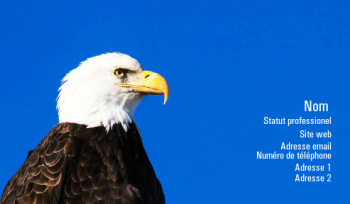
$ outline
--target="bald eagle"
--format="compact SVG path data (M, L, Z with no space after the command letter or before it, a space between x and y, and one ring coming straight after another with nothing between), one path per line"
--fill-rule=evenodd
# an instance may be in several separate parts
M143 146L140 134L133 118L134 111L143 96L150 94L164 94L164 105L167 100L169 92L167 81L160 75L149 71L144 71L141 65L133 58L125 54L117 53L108 53L87 59L64 77L62 86L60 86L57 106L59 114L59 122L28 156L25 162L13 177L9 180L1 198L0 204L12 204L19 203L32 204L36 203L47 204L65 203L69 204L92 203L123 203L131 204L138 203L151 204L166 203L161 185L157 178Z

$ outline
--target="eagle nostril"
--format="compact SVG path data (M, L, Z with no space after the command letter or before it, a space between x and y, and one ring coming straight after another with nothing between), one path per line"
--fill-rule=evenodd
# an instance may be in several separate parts
M149 77L151 75L147 74L145 77L145 79Z

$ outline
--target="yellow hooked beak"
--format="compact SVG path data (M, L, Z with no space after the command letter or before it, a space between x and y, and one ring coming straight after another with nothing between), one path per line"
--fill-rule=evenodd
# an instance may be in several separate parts
M164 94L164 104L165 104L168 98L169 92L169 88L167 83L165 79L160 75L156 73L154 73L150 71L142 71L142 79L138 81L130 82L132 83L118 83L117 86L124 87L128 87L133 88L132 92L140 92L148 94L156 95L160 95Z

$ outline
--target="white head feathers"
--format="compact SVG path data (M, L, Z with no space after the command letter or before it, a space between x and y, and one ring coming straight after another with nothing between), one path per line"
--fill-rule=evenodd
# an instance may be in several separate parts
M108 53L90 58L80 64L78 67L67 74L62 81L63 83L59 90L60 91L57 104L57 108L59 112L59 122L70 122L87 125L89 127L105 126L107 131L116 123L121 123L126 132L129 123L133 120L133 114L138 104L145 94L133 92L127 92L127 88L115 86L122 81L112 74L116 67L122 67L127 68L132 71L138 73L143 71L141 65L133 58L127 55L119 53Z

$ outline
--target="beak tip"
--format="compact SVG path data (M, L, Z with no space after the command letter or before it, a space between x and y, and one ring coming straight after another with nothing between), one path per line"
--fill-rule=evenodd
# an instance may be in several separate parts
M166 95L164 98L164 101L163 105L165 105L167 101L168 97Z
M169 94L169 90L167 85L167 89L163 90L164 97L164 101L163 105L165 105L168 99Z

